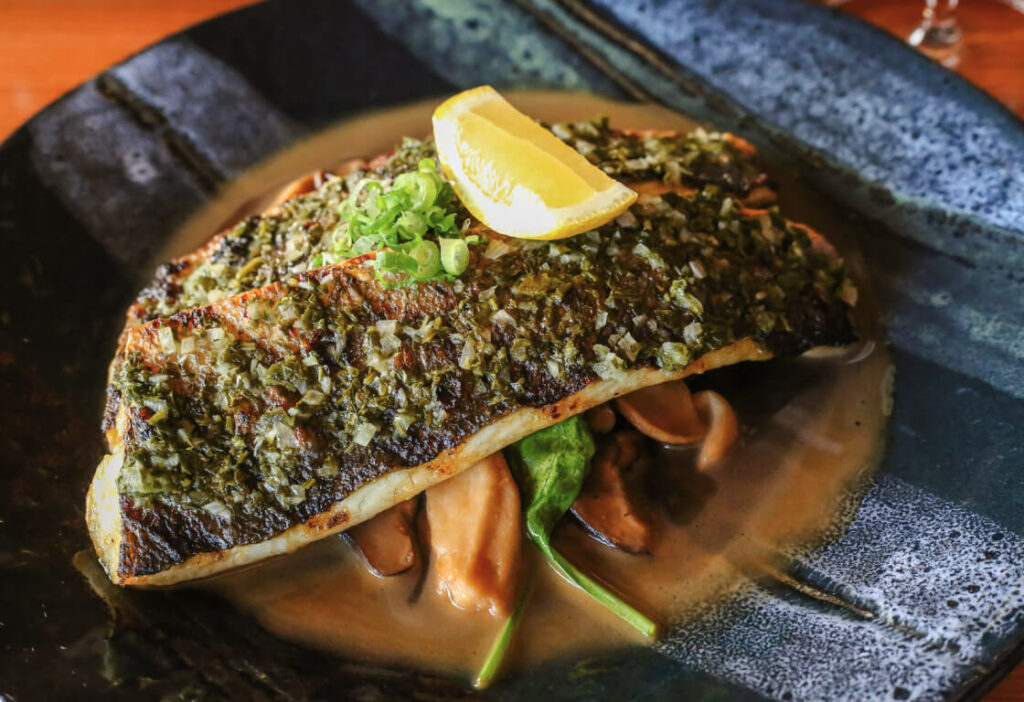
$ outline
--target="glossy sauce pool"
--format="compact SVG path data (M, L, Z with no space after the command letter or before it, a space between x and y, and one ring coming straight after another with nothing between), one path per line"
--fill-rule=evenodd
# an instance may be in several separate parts
M890 403L891 365L877 325L875 304L853 245L854 231L788 174L773 171L784 213L827 234L848 261L861 292L857 312L861 342L851 348L716 371L691 383L718 390L734 405L743 426L742 439L725 460L701 474L695 470L693 448L659 448L655 455L664 484L657 487L670 508L654 510L657 537L651 555L629 555L598 543L566 517L555 536L555 547L586 572L600 579L663 626L680 623L758 577L772 576L781 550L813 545L841 529L860 484L878 465ZM357 553L341 537L329 537L294 554L204 582L200 586L218 592L278 636L341 655L467 676L476 672L503 622L486 612L460 611L447 602L431 567L384 579L370 573ZM316 168L387 151L402 135L426 135L436 100L348 121L278 155L234 184L185 226L162 259L190 251L242 214L262 209L269 189ZM518 670L557 655L581 656L645 640L640 634L552 572L527 544L535 584L505 670ZM620 104L594 97L546 93L512 93L511 100L526 113L549 122L608 114L614 126L690 129L694 123L661 108ZM413 604L408 600L423 576L423 592Z

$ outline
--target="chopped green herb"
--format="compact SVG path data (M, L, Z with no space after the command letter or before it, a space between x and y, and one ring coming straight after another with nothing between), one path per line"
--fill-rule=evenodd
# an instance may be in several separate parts
M676 134L635 136L618 132L610 127L608 117L599 117L588 121L559 123L552 125L551 131L604 172L620 180L656 179L672 184L692 184L715 183L741 195L747 193L761 181L760 169L742 151L728 135L698 128L690 132Z

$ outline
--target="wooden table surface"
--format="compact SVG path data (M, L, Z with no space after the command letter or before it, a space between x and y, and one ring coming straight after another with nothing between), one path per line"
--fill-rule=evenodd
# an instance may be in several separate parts
M252 0L0 0L0 140L41 108L87 78L165 36L201 20L249 4ZM965 37L959 71L1024 118L1024 14L994 0L964 0L959 14ZM906 37L920 17L921 0L851 0L842 8L872 22L901 37ZM1024 666L1019 666L985 698L987 702L1024 702Z

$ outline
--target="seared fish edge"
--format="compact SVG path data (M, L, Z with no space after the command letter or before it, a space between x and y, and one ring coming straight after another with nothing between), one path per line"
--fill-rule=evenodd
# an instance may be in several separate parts
M106 455L97 470L87 495L86 514L91 537L105 569L113 582L120 585L168 585L206 577L275 556L292 552L308 544L371 518L388 507L410 498L528 435L552 424L634 390L745 361L763 361L773 356L748 338L732 345L706 354L680 371L670 373L655 369L628 370L624 377L593 382L578 392L558 402L538 408L523 408L478 431L457 447L445 451L431 461L411 468L394 470L332 505L328 510L265 541L192 556L182 563L150 575L133 575L122 571L122 513L116 478L124 457L121 451Z

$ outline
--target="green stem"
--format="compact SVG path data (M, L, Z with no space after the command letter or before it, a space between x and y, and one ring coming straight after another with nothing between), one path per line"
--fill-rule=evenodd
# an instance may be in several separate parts
M477 689L483 689L489 686L494 680L500 669L519 623L532 587L532 576L523 591L515 608L506 620L501 630L495 639L482 667L473 682L473 687Z
M646 636L651 638L657 634L657 624L632 607L575 567L545 541L538 544L546 557L558 573L576 585Z

